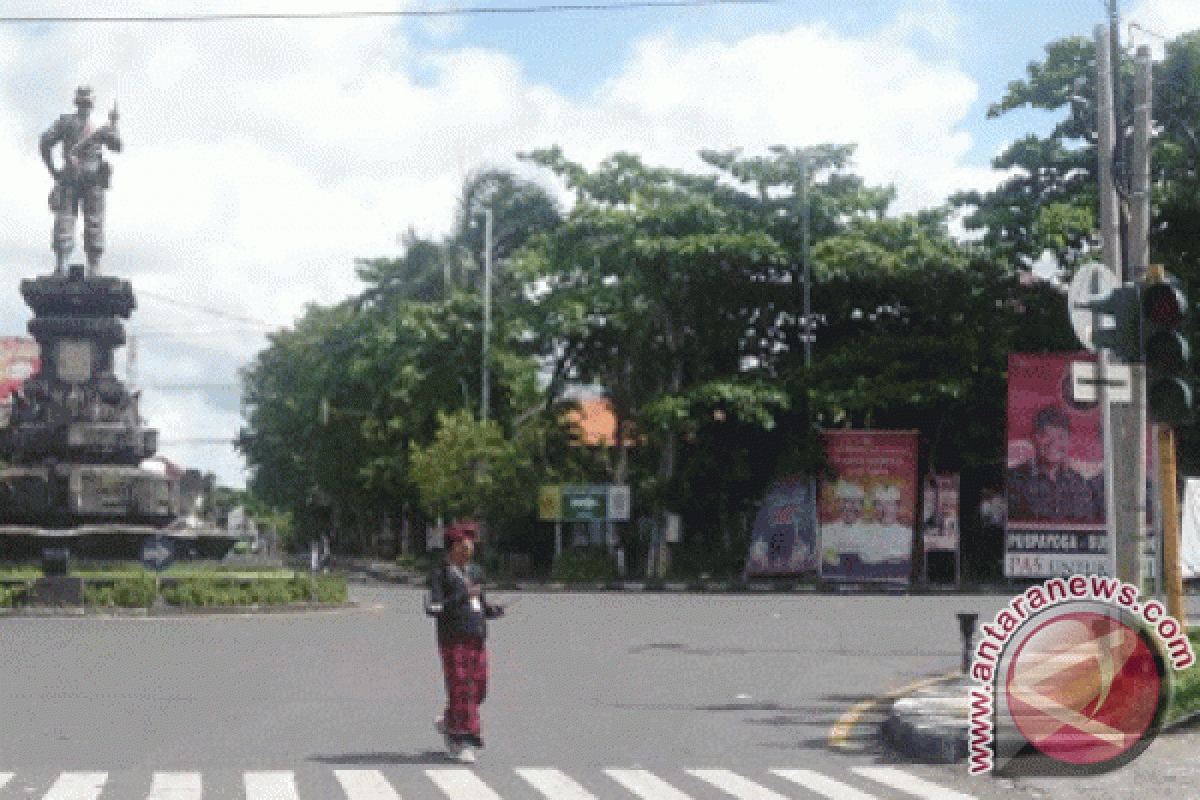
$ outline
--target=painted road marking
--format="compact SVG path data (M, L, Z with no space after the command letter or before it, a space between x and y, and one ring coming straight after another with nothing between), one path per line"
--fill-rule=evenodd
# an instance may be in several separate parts
M693 800L688 796L648 771L644 770L608 769L603 771L628 790L644 800Z
M246 790L246 800L299 800L294 773L290 771L272 771L270 772L248 772L244 774L244 782Z
M838 721L830 730L827 739L830 746L839 749L852 749L846 740L852 730L858 723L862 716L888 700L897 698L923 688L960 677L961 673L956 672L917 681L903 687L888 692L884 695L857 703L841 716Z
M0 789L10 780L14 777L14 773L0 773Z
M591 793L557 769L545 769L515 768L515 772L538 791L550 800L598 800Z
M924 780L898 769L891 767L852 767L851 771L888 786L917 796L926 800L977 800L974 796L955 791Z
M717 788L742 800L789 800L786 797L756 783L740 776L729 770L712 769L702 770L684 770L688 773L709 783Z
M342 786L349 800L401 800L399 796L380 771L376 770L335 770L334 775Z
M146 800L199 800L202 796L202 776L198 773L182 773L154 772L150 790Z
M875 796L868 794L848 785L832 779L814 771L802 769L772 769L771 772L791 781L832 800L875 800Z
M63 773L56 780L42 800L96 800L107 780L107 773Z
M430 769L425 772L442 792L453 800L501 800L501 798L471 771L466 769Z

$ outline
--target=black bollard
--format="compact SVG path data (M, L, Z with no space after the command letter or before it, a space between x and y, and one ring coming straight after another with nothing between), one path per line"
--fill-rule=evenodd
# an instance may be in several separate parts
M962 671L965 675L969 670L971 659L971 645L973 640L977 618L978 614L970 612L956 612L963 641Z

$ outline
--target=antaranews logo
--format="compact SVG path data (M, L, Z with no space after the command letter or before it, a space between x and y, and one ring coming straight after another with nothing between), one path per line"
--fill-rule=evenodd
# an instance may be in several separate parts
M990 771L1008 775L1092 775L1116 769L1134 759L1147 748L1160 729L1169 698L1168 661L1172 670L1182 670L1196 662L1184 625L1169 615L1160 602L1139 597L1137 587L1107 576L1075 575L1046 581L1013 598L981 632L972 665L972 677L981 684L970 691L969 770L973 775Z

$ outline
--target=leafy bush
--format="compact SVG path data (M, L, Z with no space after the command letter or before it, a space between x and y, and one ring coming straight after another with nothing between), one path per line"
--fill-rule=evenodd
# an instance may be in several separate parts
M568 583L592 583L608 581L616 578L614 566L604 550L596 549L577 549L564 552L556 558L552 570L552 579L557 582Z
M153 576L148 574L126 576L117 580L113 588L113 601L115 605L123 607L139 607L146 608L151 606L157 595L155 580Z
M14 586L8 587L0 586L0 607L5 608L11 608L19 605L26 599L28 588L21 586Z

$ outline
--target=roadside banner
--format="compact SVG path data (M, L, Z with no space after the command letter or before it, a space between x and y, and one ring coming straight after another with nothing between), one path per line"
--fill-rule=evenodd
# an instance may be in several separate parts
M778 480L769 488L755 521L746 568L746 577L765 577L790 576L817 572L816 541L816 482L812 478L793 475Z
M918 434L914 431L843 430L823 433L827 460L834 474L822 482L819 510L820 536L820 573L822 578L847 581L909 582L912 569L912 551L916 517Z
M20 388L26 379L37 372L39 367L39 349L36 341L32 338L10 337L0 337L0 425L7 423L12 411L12 393Z
M1183 579L1190 580L1200 576L1200 478L1186 478L1183 496L1180 559Z
M1095 355L1087 352L1010 354L1008 400L1007 510L1004 577L1043 578L1071 574L1109 574L1111 570L1106 522L1103 464L1103 413L1094 395L1081 402L1073 390L1072 363L1094 363Z

